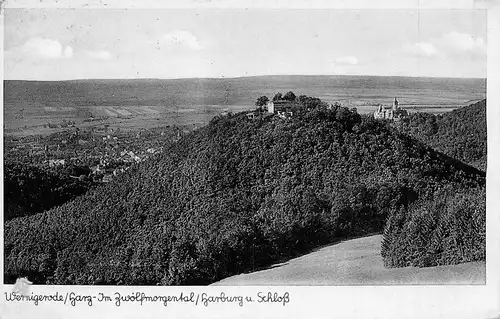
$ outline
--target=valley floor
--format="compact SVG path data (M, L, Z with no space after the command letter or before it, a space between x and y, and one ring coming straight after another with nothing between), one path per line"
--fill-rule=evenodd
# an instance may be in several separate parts
M385 268L380 253L381 235L375 235L361 238L353 239L321 248L313 252L280 264L274 265L265 270L233 276L212 284L216 285L380 285L403 284L485 284L486 276L485 262L478 262L466 263L458 265L421 268L410 267L402 268Z

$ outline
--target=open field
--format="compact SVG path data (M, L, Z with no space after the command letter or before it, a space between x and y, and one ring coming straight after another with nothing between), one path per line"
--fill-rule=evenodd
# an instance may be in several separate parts
M428 284L485 284L485 262L466 263L457 265L420 268L410 267L389 269L384 267L380 251L381 235L371 236L348 240L343 242L318 249L310 253L283 263L272 266L268 269L252 273L237 275L218 282L213 285L359 285Z
M167 126L189 126L196 127L207 124L215 115L228 110L237 112L250 108L246 106L203 105L193 105L173 108L158 106L86 106L74 107L75 112L68 112L53 107L49 112L44 108L27 111L21 116L11 111L4 110L4 133L8 135L24 136L35 134L48 134L64 130L60 128L48 128L47 124L60 125L63 120L75 122L77 127L84 128L107 125L111 128L118 128L126 130L136 130ZM79 116L83 112L88 116Z
M344 106L356 107L360 113L369 113L374 111L378 103L391 104L394 97L398 97L400 105L412 111L446 112L486 97L486 80L480 79L423 78L358 76L263 76L223 79L183 79L167 80L151 79L129 80L86 80L43 82L37 81L4 81L4 133L18 135L44 134L57 131L57 128L47 128L49 123L56 127L63 119L74 122L77 127L104 125L132 130L169 125L204 125L214 116L224 111L236 112L253 108L254 102L259 96L265 95L271 98L277 92L293 91L298 95L314 96L328 102L340 101Z

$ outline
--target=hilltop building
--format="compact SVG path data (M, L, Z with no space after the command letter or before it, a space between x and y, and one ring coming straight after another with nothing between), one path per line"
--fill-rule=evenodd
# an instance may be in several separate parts
M408 111L399 107L399 103L397 99L398 98L395 98L392 107L388 108L387 108L380 104L377 111L374 114L374 119L379 119L400 120L400 119L408 116Z
M295 114L294 113L293 107L290 102L286 101L269 101L266 106L267 112L275 114L279 114L277 115L284 118L287 117L291 117Z

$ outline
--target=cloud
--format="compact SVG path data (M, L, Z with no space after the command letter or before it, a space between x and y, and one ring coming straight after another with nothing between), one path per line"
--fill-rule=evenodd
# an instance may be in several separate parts
M416 42L418 43L410 44L405 44L403 47L403 52L413 56L424 57L430 57L441 56L442 54L435 46L435 45L429 42Z
M99 50L97 51L88 51L86 52L87 56L93 59L102 60L109 60L112 58L112 54L108 51L104 50Z
M71 58L73 55L73 48L70 46L63 47L63 46L59 41L51 39L37 37L29 39L25 44L20 47L13 49L22 54L39 58L51 59L66 58Z
M66 46L65 50L64 48L63 56L67 58L71 58L73 55L73 48L70 46Z
M402 48L402 52L407 55L430 58L444 58L465 57L473 59L484 57L486 54L486 44L483 38L479 37L474 37L469 34L455 31L445 34L440 37L431 39L425 42L418 42L410 44L404 44Z
M442 36L438 41L443 51L450 55L457 54L463 54L473 56L480 56L486 54L486 44L483 38L479 37L474 37L466 33L452 32Z
M357 57L353 56L343 56L335 59L331 65L331 67L328 72L332 74L353 75L359 74L361 69L359 65L360 62Z
M356 65L358 64L358 60L356 57L352 56L343 56L345 57L340 57L334 60L334 64L341 65Z
M163 45L173 47L185 47L189 48L193 50L198 50L202 49L202 46L198 39L191 33L187 31L183 30L177 30L168 33L162 36L158 43L159 45Z

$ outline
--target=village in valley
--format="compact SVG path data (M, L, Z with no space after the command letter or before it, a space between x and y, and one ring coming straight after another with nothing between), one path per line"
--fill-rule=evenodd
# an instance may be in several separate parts
M107 125L100 125L88 128L70 127L60 132L56 132L49 135L36 135L20 137L12 136L4 136L5 148L4 157L7 162L11 161L36 166L48 170L62 172L72 178L99 183L110 182L113 178L127 170L132 164L141 162L162 151L165 146L178 140L187 132L186 128L169 126L137 131L125 131L118 128L111 128Z

